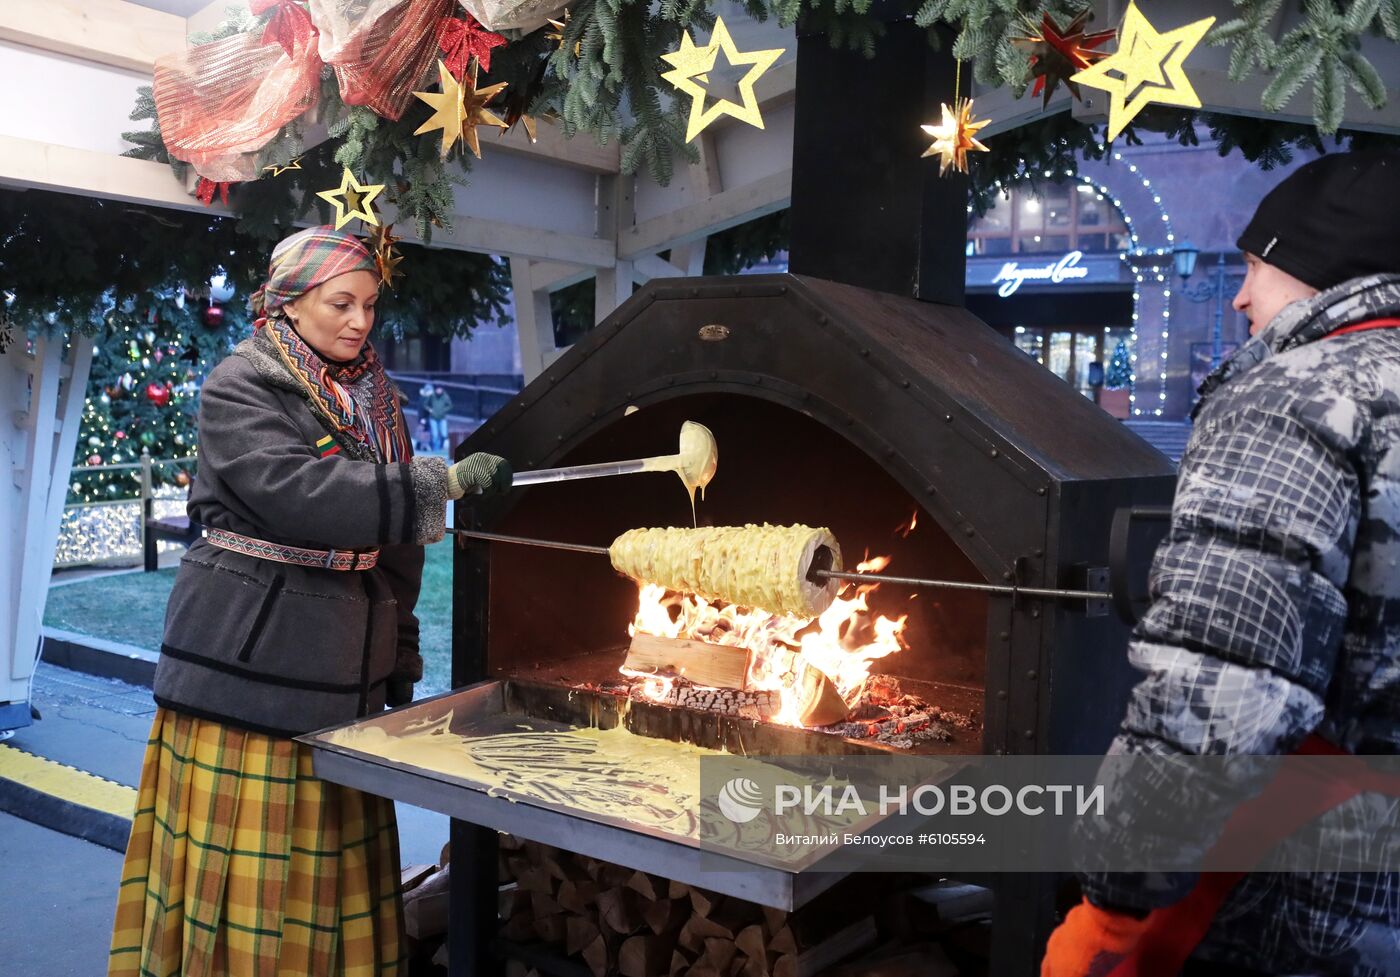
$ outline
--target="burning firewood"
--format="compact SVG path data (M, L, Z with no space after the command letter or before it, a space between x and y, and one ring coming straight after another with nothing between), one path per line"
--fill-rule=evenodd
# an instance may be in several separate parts
M746 687L750 653L744 648L696 641L660 637L639 631L632 639L623 667L624 672L682 677L695 684L715 688L742 689Z

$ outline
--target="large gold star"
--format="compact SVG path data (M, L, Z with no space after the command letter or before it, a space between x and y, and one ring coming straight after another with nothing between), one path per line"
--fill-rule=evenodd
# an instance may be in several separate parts
M336 210L335 227L338 230L352 219L358 218L371 225L378 225L378 220L372 206L372 201L383 189L383 185L361 185L348 168L344 168L341 185L336 189L320 191L316 195L334 206Z
M484 106L508 85L503 82L478 90L469 74L460 82L450 74L443 62L438 61L441 93L414 91L414 95L434 109L434 114L415 131L415 135L441 129L442 133L441 155L445 158L459 138L463 140L477 158L482 158L476 129L479 124L488 124L506 128L505 123Z
M988 151L987 147L975 138L976 134L987 125L989 120L973 121L973 99L959 99L952 108L946 102L941 105L942 120L939 126L922 125L922 129L933 138L933 144L923 153L921 158L936 155L940 156L940 176L944 175L950 166L965 174L968 170L967 155L969 151Z
M1215 21L1215 17L1208 17L1170 31L1158 32L1138 9L1135 2L1130 2L1120 31L1117 52L1075 74L1071 81L1110 92L1108 139L1115 139L1140 111L1151 103L1198 108L1201 102L1184 71L1184 62ZM1122 77L1111 77L1108 72L1115 72Z
M693 97L685 140L690 141L721 115L727 115L761 129L764 125L754 91L754 84L786 49L773 49L745 52L738 51L721 17L717 17L711 37L705 46L696 46L688 33L682 35L680 51L660 56L674 68L662 74L662 78L674 85L679 91ZM727 99L713 99L710 107L706 108L708 76L721 52L729 65L749 65L749 69L737 83L742 105Z

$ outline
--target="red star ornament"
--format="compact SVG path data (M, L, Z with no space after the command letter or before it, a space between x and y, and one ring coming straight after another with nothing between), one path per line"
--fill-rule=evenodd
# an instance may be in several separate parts
M465 19L446 17L439 22L438 45L445 55L444 61L450 73L460 80L468 68L472 57L476 57L483 71L490 72L491 50L509 43L504 36L485 30L469 13Z

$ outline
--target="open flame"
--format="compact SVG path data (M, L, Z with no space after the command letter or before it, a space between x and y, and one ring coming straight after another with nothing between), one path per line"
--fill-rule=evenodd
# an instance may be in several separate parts
M770 721L800 727L805 694L810 685L808 670L814 669L827 677L848 705L854 704L870 674L871 663L906 647L902 638L908 615L894 619L872 613L866 598L879 584L848 586L826 612L814 620L772 614L763 610L709 602L693 595L670 594L661 586L646 584L640 588L638 612L629 628L629 636L640 632L672 639L686 639L743 648L750 652L746 690L777 692L781 706ZM664 700L671 692L676 679L622 668L623 673L643 679L641 693L649 699ZM868 558L857 565L857 572L878 572L889 566L889 557Z

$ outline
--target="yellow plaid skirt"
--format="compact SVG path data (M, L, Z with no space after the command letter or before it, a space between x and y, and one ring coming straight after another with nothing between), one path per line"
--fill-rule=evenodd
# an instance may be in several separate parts
M118 899L108 977L323 977L397 977L406 972L399 879L397 831L392 802L313 778L310 755L291 740L265 736L160 708L156 715L146 753Z

